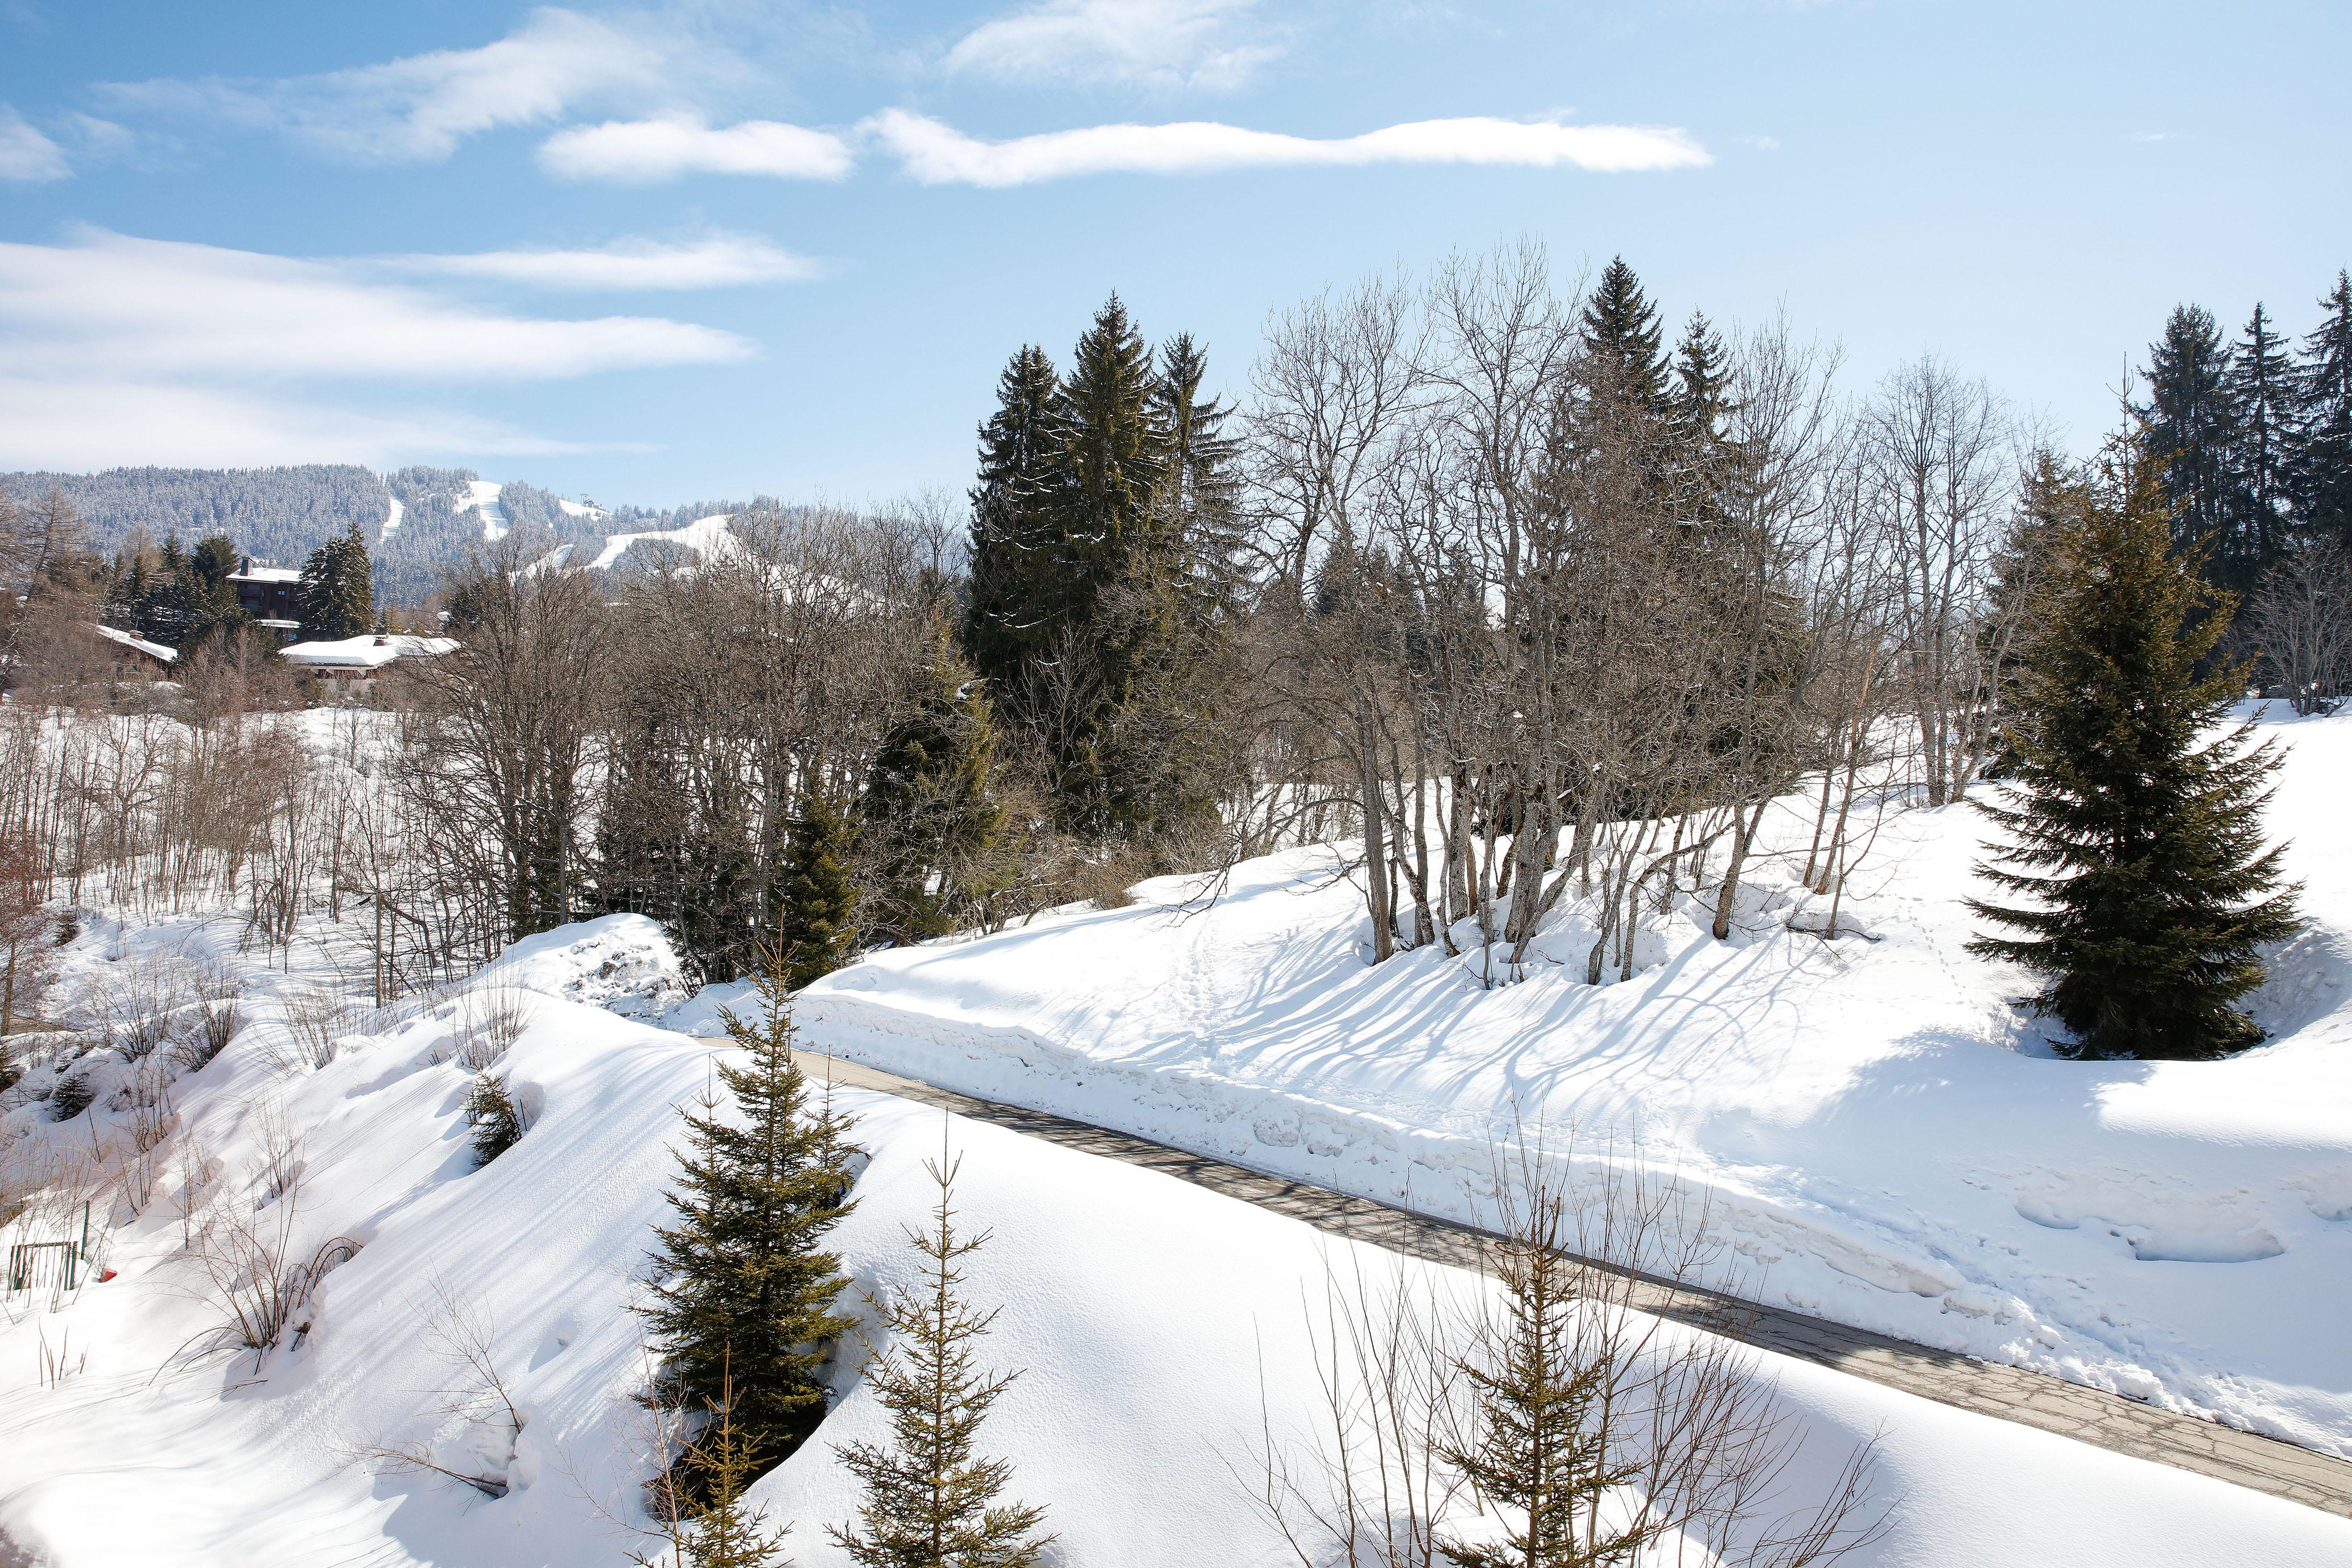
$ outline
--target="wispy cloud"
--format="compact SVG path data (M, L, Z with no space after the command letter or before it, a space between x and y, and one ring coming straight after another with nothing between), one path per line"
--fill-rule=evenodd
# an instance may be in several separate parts
M64 149L25 119L13 107L0 102L0 180L26 183L40 183L64 178L71 172Z
M734 362L756 352L750 341L712 328L656 317L543 320L483 310L429 289L369 280L365 264L311 260L85 230L65 246L0 243L0 454L11 463L59 467L124 461L283 461L298 456L374 457L395 452L561 450L562 444L461 416L428 411L368 412L370 389L574 378L615 369ZM342 384L351 395L320 395L320 384Z
M1255 22L1255 0L1048 0L1026 9L983 23L957 41L945 58L947 69L1015 81L1119 82L1160 87L1223 89L1237 87L1283 51L1279 32Z
M753 345L729 332L660 318L627 317L557 321L497 314L416 288L366 282L338 264L94 231L66 247L0 243L0 341L16 369L213 379L393 378L436 380L559 379L624 367L720 362L748 357Z
M819 270L814 262L754 237L719 235L688 244L671 244L632 238L594 249L521 249L452 255L409 255L389 258L388 265L408 272L490 279L560 290L687 290L812 279Z
M320 461L358 462L383 468L419 457L447 455L521 456L568 453L590 449L583 444L542 437L499 422L432 410L341 407L267 392L83 378L62 381L0 374L0 468L50 468L68 471L147 464L239 467Z
M214 78L109 84L100 90L126 110L209 118L241 127L281 132L342 157L363 163L431 162L446 159L465 139L494 129L543 123L598 102L654 100L666 90L676 52L655 32L630 33L608 22L559 8L542 8L505 37L475 48L437 50L363 67L270 81Z
M1313 139L1204 121L1106 125L990 142L974 139L940 121L898 109L869 120L866 128L919 182L1002 187L1102 173L1198 174L1245 168L1357 166L1401 163L1568 167L1606 173L1660 171L1706 165L1712 160L1704 147L1683 131L1670 128L1529 122L1479 117L1407 122L1346 138Z
M692 119L671 118L609 122L564 130L549 138L539 150L539 161L549 172L566 178L650 183L697 172L825 180L839 179L851 170L855 155L845 141L832 133L772 121L751 121L717 129Z

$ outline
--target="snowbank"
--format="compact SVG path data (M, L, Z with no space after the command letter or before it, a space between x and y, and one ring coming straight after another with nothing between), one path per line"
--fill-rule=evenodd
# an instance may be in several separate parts
M278 1345L155 1372L211 1320L193 1300L168 1200L114 1234L114 1279L0 1327L0 1530L55 1568L246 1564L618 1565L632 1548L643 1460L633 1393L645 1376L629 1287L663 1205L679 1106L706 1084L712 1047L561 998L593 994L638 927L609 921L551 933L478 987L532 990L530 1024L500 1067L539 1109L516 1148L478 1171L465 1149L464 1072L446 1058L468 995L370 1021L321 1071L272 1069L265 1021L184 1086L188 1123L221 1161L228 1202L256 1205L272 1127L301 1128L303 1241L341 1233L359 1244ZM861 1288L904 1282L915 1262L903 1237L933 1198L921 1165L948 1141L964 1155L958 1201L969 1223L995 1234L967 1271L976 1298L1003 1308L984 1350L991 1365L1026 1369L985 1429L989 1448L1014 1461L1019 1496L1048 1505L1065 1563L1092 1565L1271 1564L1287 1558L1246 1497L1260 1423L1300 1431L1318 1404L1304 1306L1331 1268L1387 1269L1389 1259L1190 1185L880 1096L844 1092L871 1159L836 1247ZM1915 1398L1802 1363L1769 1362L1784 1409L1808 1437L1792 1486L1816 1485L1856 1441L1883 1427L1881 1498L1903 1500L1885 1539L1859 1563L2226 1566L2352 1561L2352 1522ZM854 1498L829 1445L879 1435L883 1415L845 1365L845 1398L814 1443L758 1484L804 1568L839 1564L821 1526L849 1518ZM454 1377L424 1326L437 1290L493 1325L492 1352L524 1419L519 1435L471 1426L441 1410ZM495 1500L432 1478L373 1476L348 1457L360 1447L425 1442L441 1461L500 1475L511 1489ZM83 1363L56 1388L32 1384L38 1347L64 1344ZM659 972L651 957L612 973Z
M2352 1237L2352 833L2340 792L2352 771L2352 718L2267 722L2289 750L2270 826L2288 838L2310 926L2281 952L2254 1010L2275 1041L2226 1063L2066 1062L2005 1004L2024 977L1964 953L1981 818L1963 806L1890 816L1827 942L1816 900L1774 889L1768 867L1743 940L1718 944L1677 913L1647 968L1626 984L1588 988L1572 939L1516 984L1482 989L1477 958L1414 952L1370 968L1360 895L1307 852L1249 863L1208 909L1173 910L1191 886L1146 883L1129 910L1060 914L987 938L881 953L818 984L801 1005L809 1036L828 1049L943 1086L1055 1111L1439 1215L1476 1219L1486 1205L1492 1140L1522 1116L1554 1146L1643 1156L1706 1190L1752 1292L1835 1320L2068 1378L2352 1456L2352 1338L2342 1331ZM1773 830L1801 856L1811 818L1791 805ZM724 992L709 992L671 1021L702 1030Z

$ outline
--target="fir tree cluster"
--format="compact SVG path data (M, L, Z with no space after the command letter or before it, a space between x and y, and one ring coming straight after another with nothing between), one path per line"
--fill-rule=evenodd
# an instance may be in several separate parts
M219 535L204 538L192 550L183 549L176 535L167 534L160 549L119 551L109 574L103 615L108 623L152 642L180 649L194 644L216 627L243 626L247 619L226 579L237 567L237 554L230 538Z
M2159 491L2170 509L2174 548L2196 561L2203 579L2244 604L2271 568L2296 548L2319 547L2352 554L2352 274L2342 273L2320 302L2321 321L2295 343L2259 302L2234 341L2204 308L2185 303L2172 312L2143 373L2147 396L2134 410L2144 444L2158 464Z
M339 640L360 635L375 624L374 595L368 545L356 522L349 530L312 551L302 566L297 597L303 635L313 640Z
M1205 350L1181 332L1153 354L1115 294L1079 337L1066 375L1034 345L1016 352L999 380L997 408L980 428L980 479L971 495L971 569L961 646L1010 724L1038 756L1063 826L1087 837L1150 842L1178 837L1213 815L1224 770L1211 679L1233 606L1236 519L1234 439L1223 431L1230 410L1204 395Z

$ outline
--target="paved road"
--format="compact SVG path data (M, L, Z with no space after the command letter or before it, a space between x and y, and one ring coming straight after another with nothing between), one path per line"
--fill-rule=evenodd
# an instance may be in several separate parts
M1737 1335L1757 1346L1827 1366L1960 1408L2027 1425L2127 1455L2203 1474L2346 1517L2352 1517L2352 1463L2022 1369L1981 1361L1787 1310L1661 1281L1638 1280L1635 1304L1662 1317ZM838 1083L892 1093L1071 1148L1167 1173L1212 1191L1297 1218L1326 1232L1422 1258L1474 1269L1484 1266L1479 1233L1470 1228L1045 1112L977 1099L805 1049L803 1069Z

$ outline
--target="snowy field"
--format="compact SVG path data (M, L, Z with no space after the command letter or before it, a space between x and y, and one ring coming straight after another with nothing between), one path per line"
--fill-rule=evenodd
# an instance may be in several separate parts
M1480 1218L1496 1135L1521 1117L1556 1148L1644 1158L1705 1190L1747 1293L1853 1325L2021 1365L2352 1457L2352 1017L2344 985L2352 973L2352 717L2266 723L2289 752L2268 824L2286 838L2309 926L2281 955L2253 1009L2274 1040L2229 1062L2139 1064L2063 1061L2003 999L2029 988L2024 975L1962 951L1977 926L1963 906L1986 823L1967 806L1890 815L1841 912L1863 932L1828 942L1788 863L1765 868L1740 940L1718 944L1683 912L1666 917L1650 966L1629 982L1590 989L1580 980L1589 939L1567 915L1523 983L1483 990L1473 930L1458 960L1433 948L1368 968L1362 898L1314 853L1250 862L1208 909L1171 913L1191 886L1149 883L1127 910L1063 914L986 939L887 952L818 983L801 1005L811 1036L835 1053L961 1090L1033 1106L1444 1216ZM1777 826L1799 867L1812 817L1791 808ZM713 990L673 1022L708 1029Z
M632 1532L645 1462L639 1335L626 1306L670 1170L677 1109L704 1086L714 1047L590 1004L641 1011L671 996L645 923L624 917L539 938L467 994L345 1038L336 1060L314 1073L272 1066L273 1026L257 1023L183 1089L186 1123L220 1161L226 1202L263 1208L275 1127L297 1129L302 1239L344 1235L358 1243L275 1350L167 1362L214 1319L192 1298L169 1199L110 1236L104 1263L117 1273L55 1312L19 1312L0 1332L0 1528L36 1560L63 1568L120 1564L619 1564L653 1543ZM965 1155L958 1199L969 1221L995 1234L970 1268L975 1298L1004 1309L985 1348L994 1364L1027 1369L986 1429L990 1446L1016 1462L1018 1495L1048 1505L1065 1564L1270 1564L1290 1560L1249 1497L1260 1422L1304 1436L1318 1405L1306 1308L1331 1269L1388 1271L1393 1260L1187 1184L877 1095L843 1092L870 1159L837 1248L860 1287L909 1279L903 1230L932 1200L922 1165L946 1137ZM1877 1502L1896 1505L1885 1537L1853 1562L1881 1564L2253 1564L2352 1563L2352 1522L1932 1403L1806 1364L1764 1357L1781 1408L1806 1437L1791 1491L1821 1486L1854 1443L1881 1433ZM814 1443L761 1482L754 1494L795 1530L796 1563L838 1563L818 1526L849 1518L855 1497L828 1445L881 1434L882 1414L845 1367L845 1397ZM530 1021L503 1063L537 1120L520 1144L477 1172L466 1149L463 1068L446 1058L470 1016L520 1002ZM437 1294L461 1301L481 1324L523 1421L519 1433L444 1414L456 1378L430 1328ZM351 1458L358 1449L420 1441L449 1466L504 1478L510 1489L496 1500L428 1476L379 1477ZM44 1347L62 1352L70 1373L50 1387L34 1376Z
M1172 912L1166 884L1120 911L1063 913L997 936L877 956L807 993L800 1014L812 1044L950 1086L1045 1107L1445 1215L1484 1212L1493 1139L1515 1112L1581 1160L1641 1156L1705 1190L1752 1291L1829 1316L2069 1375L2347 1452L2352 1441L2342 1303L2352 1264L2352 1062L2340 985L2352 963L2352 843L2336 796L2352 754L2352 719L2278 725L2293 750L2275 811L2313 919L2259 1004L2275 1042L2228 1064L2081 1064L2056 1059L2001 1003L2018 979L1965 956L1962 896L1980 824L1963 810L1891 816L1848 910L1870 934L1822 941L1800 900L1758 899L1738 944L1713 944L1670 917L1651 968L1594 991L1549 964L1494 991L1434 950L1365 969L1361 901L1305 855L1254 864L1205 911ZM530 940L457 992L343 1015L323 1068L289 1059L288 1025L324 960L272 973L235 957L232 922L88 923L67 960L85 982L166 952L245 964L247 1026L175 1091L182 1124L139 1215L107 1193L92 1221L106 1269L52 1310L16 1297L0 1323L0 1552L50 1564L586 1566L648 1551L637 1488L649 1471L640 1328L627 1309L671 1171L678 1110L709 1082L717 988L689 1000L651 922L615 916ZM1260 1433L1307 1434L1318 1418L1308 1311L1330 1272L1391 1271L1395 1261L1197 1187L877 1095L843 1091L870 1159L836 1248L860 1288L907 1280L942 1131L964 1155L959 1207L995 1239L971 1262L975 1297L1003 1309L985 1359L1026 1370L984 1430L1023 1499L1045 1504L1068 1567L1294 1562L1252 1500ZM1791 1493L1820 1487L1854 1444L1877 1432L1885 1536L1849 1562L1886 1566L2352 1564L2352 1521L1768 1355L1780 1408L1806 1440ZM358 1244L268 1350L193 1354L219 1320L182 1244L189 1203L291 1226L302 1254L338 1236ZM879 1435L882 1415L845 1360L839 1405L816 1440L758 1485L803 1566L845 1563L822 1538L855 1504L830 1445ZM468 1154L457 1044L506 1021L520 1031L502 1063L534 1123L519 1145L478 1172ZM129 1069L94 1083L96 1108L60 1124L37 1101L0 1113L0 1157L24 1159L129 1132ZM432 1323L446 1296L482 1327L521 1430L449 1414L453 1372ZM427 1475L378 1475L361 1451L405 1445L508 1486L496 1499ZM219 1173L190 1194L188 1154L202 1150Z

